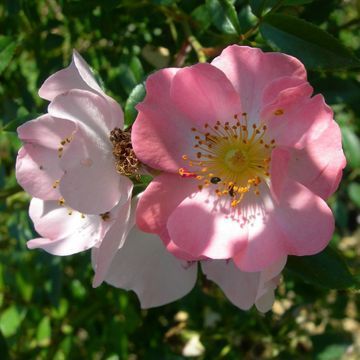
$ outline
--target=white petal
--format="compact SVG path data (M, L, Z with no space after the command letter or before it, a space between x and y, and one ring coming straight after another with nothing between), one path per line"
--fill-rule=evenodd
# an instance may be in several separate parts
M193 287L196 281L197 268L196 264L186 265L167 251L159 237L152 234L143 233L135 227L130 232L123 247L119 250L114 258L105 280L108 283L116 287L135 291L139 298L142 308L149 308L163 305L176 300L187 294Z
M94 248L92 252L92 261L95 271L95 275L93 281L93 287L97 287L104 281L113 260L119 248L123 246L126 237L129 231L134 224L132 215L131 214L131 193L129 193L127 202L120 207L114 224L110 230L109 230L98 248Z
M255 302L260 277L260 273L256 272L244 272L237 268L231 260L206 260L201 262L201 266L204 273L208 279L213 281L220 287L231 302L240 309L247 310L252 307Z

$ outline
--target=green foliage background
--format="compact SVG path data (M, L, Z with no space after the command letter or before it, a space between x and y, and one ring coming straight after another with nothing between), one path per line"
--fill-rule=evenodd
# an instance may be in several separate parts
M359 83L360 29L360 0L211 0L202 1L150 0L35 0L2 0L0 7L0 359L184 359L183 347L190 338L199 335L204 348L198 359L360 359L359 277L360 271L360 139L360 87ZM293 258L289 260L273 311L263 316L255 311L243 312L232 306L217 288L201 277L190 295L175 303L156 309L140 311L136 295L104 285L97 289L91 288L92 272L89 253L63 258L53 257L41 251L27 251L26 240L36 236L27 215L29 198L16 183L14 172L16 153L20 145L15 130L18 125L46 111L47 103L37 96L37 89L49 75L69 64L73 47L79 51L102 79L107 92L125 108L127 125L131 124L136 114L134 106L143 96L142 84L148 74L163 66L183 66L199 61L210 60L231 42L260 47L267 51L277 50L297 56L308 68L310 81L317 93L321 92L335 111L335 117L342 129L344 146L348 162L340 188L329 202L335 214L337 227L331 246L323 253L311 258Z

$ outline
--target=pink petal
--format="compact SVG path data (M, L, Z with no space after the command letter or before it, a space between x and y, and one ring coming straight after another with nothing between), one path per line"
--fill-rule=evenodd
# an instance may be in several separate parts
M146 232L155 233L159 235L165 231L168 218L178 205L188 196L197 190L197 182L191 179L186 179L182 178L178 175L168 174L164 173L154 178L142 195L139 201L136 212L136 223L140 230Z
M241 113L240 99L234 88L223 72L211 65L203 63L182 69L177 72L173 80L170 91L170 96L180 111L193 121L194 125L202 126L206 123L215 124L218 120L222 122L232 121L235 114Z
M207 261L202 261L201 264L202 270L208 279L213 281L221 288L229 300L236 306L243 310L247 310L251 308L255 302L258 288L259 285L260 273L256 272L243 272L234 265L232 261L224 260L209 260Z
M286 264L287 258L286 256L281 258L263 271L261 272L259 285L255 305L258 310L264 313L270 310L272 307L275 297L274 291L278 285L280 278L280 274Z
M263 53L260 49L243 46L232 45L226 48L219 57L215 58L211 64L222 70L231 82L241 98L242 111L248 112L250 121L257 121L259 106L265 87L270 83L278 78L287 76L298 77L306 81L306 72L304 67L296 58L280 53Z
M106 122L109 114L106 103L100 96L83 91L73 90L64 95L58 95L49 106L49 113L54 116L69 119L77 123L79 128L61 159L61 166L65 173L60 182L60 192L70 207L84 213L93 214L103 213L114 207L117 203L126 201L128 195L132 187L131 181L118 173L115 168L115 162L112 152L112 146L109 139L110 131L109 126Z
M265 313L271 309L275 300L275 295L274 291L269 291L267 292L259 298L257 299L255 303L256 307L260 312Z
M93 75L89 67L80 55L74 50L71 63L68 67L57 72L49 77L43 84L39 90L39 96L47 100L52 101L55 97L72 89L80 89L92 91L102 92Z
M249 119L257 118L257 115L263 92L266 86L273 81L281 77L288 76L297 77L306 80L306 72L302 63L298 60L291 56L279 53L263 53L260 49L243 46L232 45L227 47L221 54L210 63L222 70L229 79L240 96L243 111L249 113Z
M170 96L170 88L174 77L178 70L170 68L158 71L150 76L146 82L146 88L147 94L144 101L137 106L139 113L132 128L132 139L133 147L138 158L144 163L151 167L169 172L173 172L177 173L179 168L184 166L184 162L180 156L189 152L193 145L193 138L191 132L193 125L189 119L177 110Z
M57 72L48 78L43 84L39 90L39 96L47 100L52 101L55 97L68 91L74 89L84 90L99 94L108 102L108 104L113 122L117 124L118 127L123 128L123 113L121 107L110 97L105 94L100 87L95 79L93 74L90 68L83 58L74 50L71 64L66 68Z
M74 211L69 215L70 210L64 206L59 206L58 202L54 201L43 201L34 197L30 204L29 214L34 223L35 229L43 238L39 238L28 241L27 245L30 249L41 248L54 255L68 255L83 251L92 247L100 241L101 241L110 224L103 221L100 215L83 215Z
M203 256L214 259L225 259L230 258L240 251L246 246L248 235L247 229L244 222L240 221L238 217L233 215L229 199L219 200L214 191L205 187L202 191L198 191L184 199L176 208L169 217L167 224L169 235L173 242L184 251L196 257Z
M334 219L331 210L322 198L312 192L301 184L288 177L287 172L290 157L287 151L279 149L275 149L272 154L271 173L271 179L272 193L277 202L274 215L279 226L287 238L286 246L288 254L297 256L310 255L317 253L323 250L329 242L332 236L334 229Z
M306 144L304 148L291 150L291 157L289 167L289 176L304 185L313 192L324 199L326 199L335 192L340 182L342 175L342 171L346 164L346 160L342 149L341 138L341 133L338 125L333 120L326 130L316 139Z
M275 139L278 146L287 146L301 148L307 142L317 139L331 124L333 120L333 114L331 109L325 103L323 97L319 95L307 100L304 97L307 91L307 83L295 88L290 88L280 93L276 101L272 104L267 106L262 112L262 116L267 122L269 136ZM274 113L276 109L282 109L285 113L277 117Z
M142 233L135 226L130 232L123 247L119 249L113 260L105 281L116 287L135 291L140 301L142 308L148 308L160 306L176 300L186 295L193 287L196 281L197 265L186 265L167 252L160 238L154 235Z
M128 197L132 190L132 181L116 172L113 157L111 153L107 155L100 152L100 148L96 148L96 144L92 143L87 139L81 139L78 133L68 151L61 160L62 167L65 173L60 182L60 192L70 207L82 212L92 214L100 214L108 211L119 202L124 203ZM66 161L69 156L74 156L70 161Z
M309 83L305 79L297 77L289 76L284 76L286 77L281 77L271 82L265 86L263 94L261 104L262 102L261 108L263 108L267 105L275 103L280 96L280 94L289 89L299 89L296 94L299 99L304 96L305 99L311 96L313 90Z
M99 286L105 279L107 275L113 259L116 255L118 249L122 247L127 236L134 223L133 215L131 217L131 192L127 201L127 202L119 207L117 213L113 215L115 217L115 221L111 228L107 233L100 245L99 248L93 249L93 264L95 271L95 275L93 281L93 287Z
M120 127L119 123L113 123L108 103L101 96L82 90L71 90L56 97L50 104L48 108L48 112L51 116L64 119L71 120L81 127L85 127L89 133L92 132L92 136L100 138L104 143L108 143L110 148L109 134L116 127Z
M41 116L36 119L29 121L18 127L17 131L18 135L22 142L27 143L39 145L49 149L56 150L61 146L61 142L65 139L70 137L76 129L76 124L71 121L60 119L54 118L47 114Z
M273 200L269 191L268 186L259 186L260 196L251 194L247 194L248 197L252 197L252 199L247 199L248 207L244 212L246 217L246 227L248 234L248 240L246 246L233 256L234 263L243 271L261 271L288 254L286 245L287 237L283 230L278 224L274 214L277 205Z
M60 179L63 173L63 172L59 165L57 151L47 149L41 146L37 146L32 144L26 144L19 151L16 162L16 177L18 182L23 188L27 192L32 196L40 198L44 200L58 200L61 196L57 187L54 189L55 181Z
M73 122L61 119L55 119L48 115L44 115L36 119L28 122L24 124L17 129L19 137L25 144L20 150L17 158L16 167L16 174L19 184L29 193L33 196L46 200L58 200L61 196L57 188L53 187L55 181L60 179L63 174L63 171L60 166L58 155L58 148L62 147L61 142L65 139L71 137L77 126Z

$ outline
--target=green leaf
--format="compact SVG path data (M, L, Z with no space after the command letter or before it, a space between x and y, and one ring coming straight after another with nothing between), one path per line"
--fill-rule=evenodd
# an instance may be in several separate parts
M144 74L144 70L141 62L139 58L135 56L133 56L130 61L129 64L129 66L137 82L139 82L143 80Z
M239 22L236 11L232 0L207 0L206 4L212 17L213 24L217 27L217 29L224 33L229 34L234 34L241 35L241 30Z
M250 0L249 4L253 13L254 14L258 17L260 17L266 9L273 7L279 0Z
M360 66L360 62L353 53L341 44L340 41L325 31L310 23L298 18L281 14L270 14L264 18L260 27L260 31L262 35L271 46L276 49L297 57L304 63L307 68L314 69L337 69L357 67Z
M346 203L344 203L341 199L337 198L333 206L333 209L336 223L338 227L344 230L346 230L348 226L349 222L349 211Z
M0 129L0 133L3 132L16 132L17 128L24 123L29 120L34 119L40 116L40 114L36 113L32 114L27 114L22 116L18 116L17 118L12 120L6 124L6 125L1 128Z
M37 342L40 347L46 347L50 345L51 337L51 327L50 318L46 315L40 322L37 328L36 336Z
M194 9L191 14L192 17L195 21L198 26L197 27L197 31L204 31L210 26L211 22L211 14L206 4L202 4Z
M331 289L342 289L359 288L360 284L350 272L344 260L340 254L329 245L327 248L320 253L312 256L289 256L286 268L306 282L321 287Z
M352 130L348 127L342 127L343 144L348 164L352 169L360 168L360 141L359 139L356 135L353 130Z
M5 338L0 329L0 353L2 357L3 360L7 360L9 359L9 355L7 343Z
M138 84L138 85L134 87L129 96L126 102L125 107L125 115L124 113L125 121L125 127L128 127L132 125L137 115L137 111L135 108L136 105L144 99L145 95L145 88L144 84Z
M353 202L354 204L360 208L360 184L356 183L351 183L348 188L348 193L350 198Z
M18 43L11 38L10 37L0 36L0 74L4 71L9 64L13 56L18 45Z
M295 5L301 5L308 4L314 1L315 0L284 0L283 5L290 5L288 6Z
M0 317L0 329L5 337L9 337L15 334L24 318L25 317L26 311L15 305L12 305L3 312Z
M331 330L327 330L325 333L311 336L311 341L313 345L312 353L315 360L337 360L342 358L342 356L351 345L353 341L350 333L344 331L334 332Z

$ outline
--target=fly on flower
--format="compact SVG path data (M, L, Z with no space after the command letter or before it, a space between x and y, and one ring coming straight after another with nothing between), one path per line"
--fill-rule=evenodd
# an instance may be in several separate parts
M227 48L209 64L199 64L181 69L172 68L161 70L149 77L146 84L147 96L137 107L139 114L133 126L132 140L135 153L142 163L161 172L144 192L137 209L137 224L143 231L158 234L171 252L180 258L190 261L202 259L232 259L239 268L245 271L260 271L287 255L310 255L319 252L328 244L334 230L334 217L325 201L338 187L345 164L339 127L333 119L333 114L321 95L312 96L313 89L307 81L305 68L296 58L279 53L265 53L258 49L233 45Z

